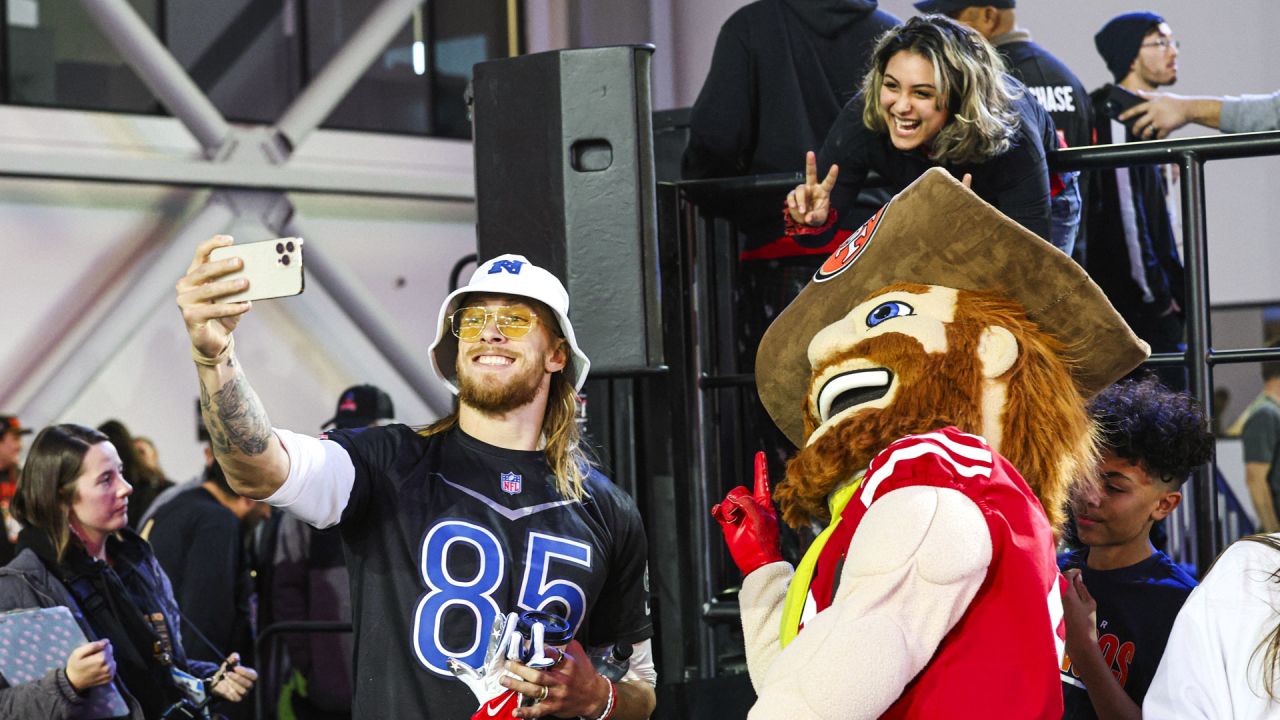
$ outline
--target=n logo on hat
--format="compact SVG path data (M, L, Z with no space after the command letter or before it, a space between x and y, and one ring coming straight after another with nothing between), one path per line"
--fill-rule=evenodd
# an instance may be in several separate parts
M487 274L497 274L503 271L516 275L519 274L524 263L523 261L507 260L494 261Z

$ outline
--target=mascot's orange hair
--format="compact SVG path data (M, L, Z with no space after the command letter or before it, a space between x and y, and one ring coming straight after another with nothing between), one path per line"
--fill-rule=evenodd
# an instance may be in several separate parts
M928 356L912 337L885 335L849 348L891 368L903 385L892 403L882 411L866 410L827 432L812 445L801 449L788 464L786 481L778 486L775 497L786 521L794 527L829 518L826 495L867 465L875 454L903 435L927 432L949 424L979 436L983 433L980 402L981 379L976 348L983 328L997 325L1010 331L1018 342L1020 356L1003 377L1007 388L998 450L1022 475L1040 501L1056 533L1065 521L1065 507L1072 494L1094 480L1099 455L1095 430L1072 372L1071 351L1028 319L1022 305L995 292L959 291L955 316L947 328L948 352L942 356ZM925 292L926 286L898 282L872 294L868 299L892 291ZM816 429L817 420L806 396L804 417L806 438Z
M1075 365L1072 351L1029 319L1020 304L994 292L961 291L958 300L957 319L970 327L975 337L982 327L998 325L1011 331L1019 343L1019 358L1005 376L1007 392L999 451L1020 472L1040 501L1055 532L1059 532L1066 519L1065 510L1071 495L1095 484L1100 456L1096 428L1088 413L1084 396L1072 372Z

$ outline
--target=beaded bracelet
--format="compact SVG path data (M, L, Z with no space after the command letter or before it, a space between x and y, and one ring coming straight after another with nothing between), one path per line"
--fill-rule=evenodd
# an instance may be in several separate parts
M193 344L191 348L191 355L194 362L199 365L210 367L215 367L225 362L234 347L234 336L230 336L226 345L216 356L212 357L207 356L201 353Z

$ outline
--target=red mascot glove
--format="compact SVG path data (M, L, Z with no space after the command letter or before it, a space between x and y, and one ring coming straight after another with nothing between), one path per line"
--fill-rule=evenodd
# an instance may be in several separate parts
M744 576L764 565L782 560L779 542L779 531L776 511L771 500L767 471L766 453L758 452L755 457L754 494L749 494L745 487L739 486L731 490L722 502L712 507L711 514L720 524L732 557Z

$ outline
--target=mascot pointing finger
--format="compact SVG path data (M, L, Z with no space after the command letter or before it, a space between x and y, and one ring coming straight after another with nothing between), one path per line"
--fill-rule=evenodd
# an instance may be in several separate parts
M986 204L943 170L932 169L899 194L825 262L812 281L770 326L757 353L756 371L759 396L778 427L800 448L772 497L760 466L753 491L737 488L713 510L744 578L740 599L749 673L758 698L751 720L880 718L1058 718L1063 711L1058 670L1065 638L1054 544L1068 498L1091 478L1098 452L1084 400L1139 365L1149 353L1083 271L1065 255ZM792 527L825 527L796 568L781 560L777 539L777 512Z

